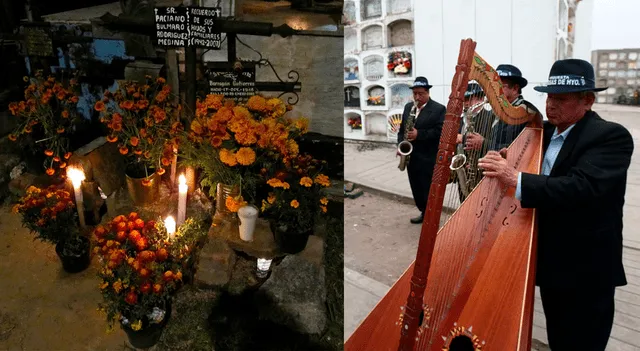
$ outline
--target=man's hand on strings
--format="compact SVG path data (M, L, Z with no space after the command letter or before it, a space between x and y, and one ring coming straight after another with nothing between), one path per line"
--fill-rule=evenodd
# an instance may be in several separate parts
M510 187L516 187L518 179L518 171L513 167L508 165L507 160L499 153L495 151L489 151L484 157L478 160L478 167L483 170L483 175L492 178L497 178L501 183ZM501 152L504 150L506 156L506 151L504 148Z
M465 145L464 150L480 150L482 147L484 140L484 139L481 134L475 133L471 133L466 136L466 141Z
M408 133L407 137L408 141L412 141L416 139L418 134L418 131L414 128L412 128L412 130L408 132Z

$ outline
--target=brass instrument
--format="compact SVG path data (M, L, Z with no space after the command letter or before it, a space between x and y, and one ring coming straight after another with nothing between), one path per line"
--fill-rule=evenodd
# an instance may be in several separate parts
M478 153L470 153L469 158L465 155L464 146L462 143L457 146L457 154L453 156L450 167L451 170L456 172L460 189L465 199L473 189L473 184L475 181L475 170L477 167L477 163ZM466 127L465 135L475 132L474 125L474 111L480 107L484 108L488 102L486 98L480 102L464 110L462 118L464 118ZM469 164L469 166L471 171L468 178L465 164Z
M417 110L417 104L415 101L410 113L406 125L405 124L404 137L403 135L404 140L399 143L397 149L400 156L400 162L398 167L400 171L404 171L407 166L409 162L410 156L413 150L413 145L407 140L409 131L413 129L415 123L415 119Z

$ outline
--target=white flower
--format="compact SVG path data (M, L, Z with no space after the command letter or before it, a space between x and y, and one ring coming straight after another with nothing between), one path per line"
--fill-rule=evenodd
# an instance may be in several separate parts
M147 315L151 323L159 323L163 321L165 313L165 311L158 308L159 307L154 307L151 313Z

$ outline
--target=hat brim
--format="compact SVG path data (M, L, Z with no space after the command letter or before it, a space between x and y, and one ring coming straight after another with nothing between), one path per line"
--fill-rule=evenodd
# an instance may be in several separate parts
M433 86L431 85L427 85L425 86L421 85L415 86L416 85L409 87L412 89L419 88L423 88L427 90L428 90Z
M526 87L528 83L527 79L517 76L500 76L501 79L511 80L515 82L522 88Z
M539 92L545 93L560 94L567 93L584 92L588 91L599 92L608 89L608 87L594 88L583 87L577 86L574 87L570 86L537 86L533 88L533 89Z

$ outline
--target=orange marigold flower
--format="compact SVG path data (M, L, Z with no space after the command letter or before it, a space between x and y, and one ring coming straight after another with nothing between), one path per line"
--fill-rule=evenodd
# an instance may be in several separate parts
M120 107L128 110L132 109L134 105L134 102L130 100L126 100L120 104Z
M159 175L162 175L167 171L163 168L159 168L156 173Z
M247 203L243 198L241 195L238 199L236 199L232 197L227 197L225 201L225 205L229 211L233 212L237 212L240 208L246 205Z
M250 110L254 111L261 112L265 111L266 107L266 99L261 96L257 95L254 95L249 98L247 102L247 106Z
M122 130L122 124L120 123L112 123L111 128L116 132L118 132Z
M301 178L300 183L300 185L307 187L311 187L313 184L313 180L311 178L304 176L306 177Z
M147 138L147 132L145 128L141 128L139 131L141 137L145 138L146 136Z
M163 166L169 166L171 163L172 162L168 159L163 157L162 159L161 157L161 162Z
M151 186L152 181L150 180L152 179L145 178L147 179L143 179L141 183L142 183L143 186Z
M64 127L61 127L57 128L56 132L59 134L60 134L64 133L65 129Z
M320 206L321 209L323 213L326 213L327 211L327 207L325 206Z
M164 84L166 83L166 79L161 77L158 77L156 81L159 84Z
M54 174L55 172L56 171L52 168L48 168L46 171L46 174L50 176Z
M61 114L62 118L68 118L69 116L69 111L67 110L63 110Z
M53 156L54 152L51 150L45 150L44 153L47 156Z
M118 137L115 135L109 135L111 136L107 136L107 138L106 138L108 142L110 142L114 143L118 141Z
M219 153L220 160L225 164L229 166L233 166L237 165L237 161L236 156L233 152L227 149L221 149Z
M123 155L129 154L128 153L129 151L127 147L125 146L119 148L119 152Z
M62 162L61 164L60 162L59 168L61 169L65 168L67 164L66 162Z
M218 110L219 109L223 106L223 95L210 94L206 96L205 102L204 102L207 108L212 109Z
M17 137L15 135L11 134L9 134L8 139L11 141L16 141L17 139Z
M72 103L77 103L79 101L79 97L74 95L75 96L73 96L68 100Z
M142 154L142 150L138 149L136 149L132 152L136 155L140 155Z
M64 159L68 159L70 158L72 154L71 152L67 152L66 154L65 152Z
M294 199L294 201L293 199L290 203L290 206L294 208L298 208L299 207L299 203L298 201Z
M253 149L246 147L242 147L237 151L236 155L236 159L239 164L246 166L253 164L255 162L256 156L255 152Z
M25 126L24 132L26 133L30 133L32 132L32 128L31 126L27 126L26 128Z
M99 101L95 103L94 108L97 111L104 111L105 109L105 105L103 101Z
M139 138L134 136L135 137L131 137L129 141L131 145L135 147L136 146L138 146L139 142Z
M322 186L327 187L331 185L331 184L327 175L320 174L316 176L314 180L315 182L316 183Z
M146 159L148 159L152 156L151 155L149 151L145 151L143 155Z
M191 132L192 130L195 134L199 135L203 133L203 127L201 123L197 120L193 120L193 121L190 126Z
M320 203L324 205L327 205L328 203L328 199L325 197L323 197L320 199Z
M136 107L141 110L147 108L149 105L149 101L147 100L140 100L136 103Z
M54 158L53 156L53 161L56 162L60 162L60 157L56 156Z

